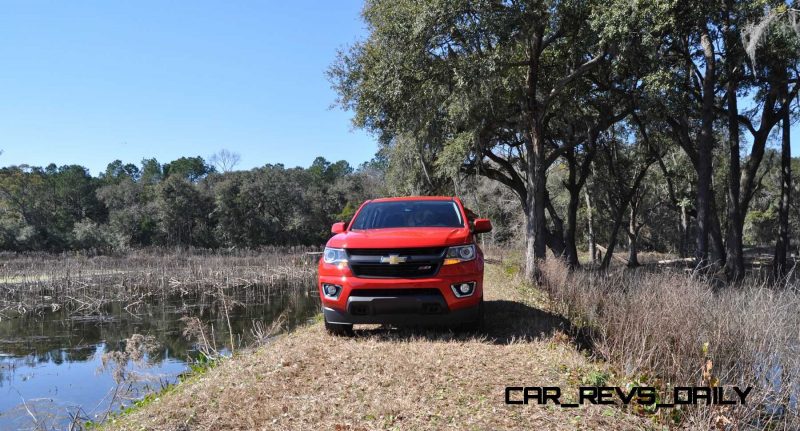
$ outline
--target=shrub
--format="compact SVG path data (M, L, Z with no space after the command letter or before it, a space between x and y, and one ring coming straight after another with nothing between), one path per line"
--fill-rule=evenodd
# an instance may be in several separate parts
M75 223L73 228L74 244L74 248L81 249L107 250L111 249L114 242L113 237L106 226L99 225L91 220L85 220Z

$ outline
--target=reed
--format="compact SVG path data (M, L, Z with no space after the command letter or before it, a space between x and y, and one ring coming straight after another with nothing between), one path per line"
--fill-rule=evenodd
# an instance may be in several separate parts
M0 318L10 318L21 314L43 312L65 308L72 314L87 315L99 313L102 306L111 302L123 303L127 311L134 312L138 305L164 298L187 295L216 297L224 301L258 302L262 300L276 289L313 289L316 270L317 249L304 247L269 247L256 250L237 250L215 251L199 249L146 249L118 255L89 256L82 254L0 253Z

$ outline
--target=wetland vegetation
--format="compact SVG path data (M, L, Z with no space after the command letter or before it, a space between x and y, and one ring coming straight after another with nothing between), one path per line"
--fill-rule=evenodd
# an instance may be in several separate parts
M266 342L278 332L303 323L319 311L314 279L316 271L315 248L288 247L223 253L204 250L148 250L108 256L29 254L4 254L0 278L0 428L59 429L88 421L101 422L108 414L178 380L196 360L207 361Z

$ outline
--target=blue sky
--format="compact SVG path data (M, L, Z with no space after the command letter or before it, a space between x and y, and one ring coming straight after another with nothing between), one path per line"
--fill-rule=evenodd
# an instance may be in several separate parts
M208 156L223 148L239 153L243 158L238 168L246 169L270 163L283 163L288 166L308 166L317 155L333 161L345 159L355 166L373 157L377 143L364 131L351 129L350 114L330 107L336 98L324 74L338 50L366 35L360 18L361 0L292 2L270 0L212 1L79 1L5 0L0 19L0 165L82 164L96 175L115 159L138 164L144 157L155 157L163 163L182 156ZM793 126L793 154L800 155L800 134Z
M338 49L352 43L366 34L360 16L361 0L300 2L256 1L23 1L3 1L0 31L0 164L83 164L95 175L114 159L137 163L144 157L155 157L163 163L187 155L207 156L223 148L242 154L241 169L281 162L289 166L308 166L319 154L330 160L345 159L355 165L371 158L376 150L375 140L365 132L352 129L349 113L329 107L336 100L324 73Z

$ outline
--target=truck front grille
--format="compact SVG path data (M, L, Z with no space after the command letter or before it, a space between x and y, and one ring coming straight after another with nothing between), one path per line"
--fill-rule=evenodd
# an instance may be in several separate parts
M435 274L438 270L438 265L429 265L408 264L390 265L386 264L370 265L357 265L351 264L351 268L355 276L360 277L375 277L398 278L409 278L431 276Z
M435 275L441 266L446 248L439 247L435 248L389 249L347 249L350 268L356 277L371 278L412 278L429 277Z

